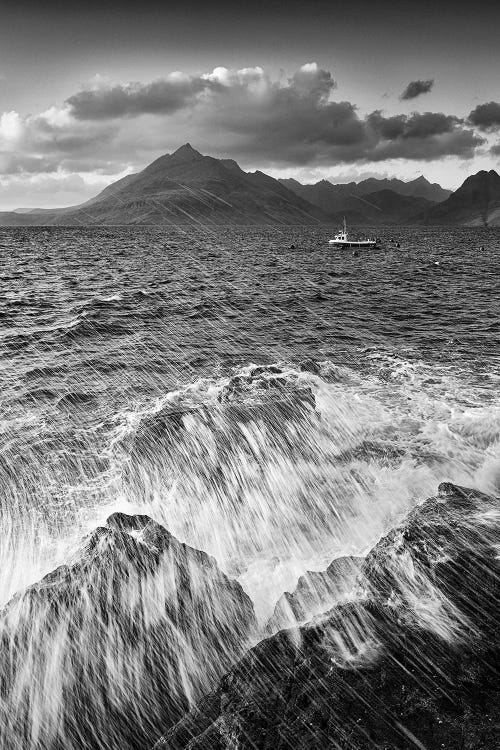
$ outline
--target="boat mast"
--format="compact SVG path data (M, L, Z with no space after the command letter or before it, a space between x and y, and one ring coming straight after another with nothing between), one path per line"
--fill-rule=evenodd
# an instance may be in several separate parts
M345 216L344 215L343 229L345 237L345 239L347 239L347 235L346 220Z

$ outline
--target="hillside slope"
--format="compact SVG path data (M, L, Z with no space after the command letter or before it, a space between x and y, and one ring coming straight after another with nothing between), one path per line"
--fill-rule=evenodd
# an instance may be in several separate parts
M487 171L483 170L467 178L461 186L444 202L435 206L422 216L422 221L428 224L461 225L470 226L500 226L500 175L494 170Z
M220 160L200 154L189 144L185 144L172 154L161 156L139 173L128 176L109 186L94 198L81 205L65 209L19 214L0 215L0 224L99 225L140 224L191 225L224 224L316 224L329 221L329 217L319 208L308 202L271 177L259 172L247 174L232 160Z

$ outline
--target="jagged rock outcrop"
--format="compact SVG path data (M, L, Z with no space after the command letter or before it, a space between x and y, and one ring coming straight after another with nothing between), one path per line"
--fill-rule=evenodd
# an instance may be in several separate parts
M360 557L342 557L334 560L325 571L309 571L299 578L296 588L292 593L286 592L281 596L276 605L272 616L266 626L266 633L271 634L279 630L296 626L329 609L334 605L355 596L358 576L364 559Z
M298 630L282 631L257 645L223 677L218 687L163 736L156 749L173 750L256 750L293 748L297 750L416 750L489 750L497 746L500 733L500 641L498 610L500 595L500 501L479 492L443 483L438 494L415 509L401 526L393 530L374 547L363 567L367 590L365 600L340 605Z
M224 576L212 557L177 541L166 529L146 516L113 515L86 539L73 564L62 566L33 586L17 595L0 614L0 747L4 750L54 750L141 749L152 745L167 725L177 721L195 700L205 693L243 652L255 627L253 605L238 583Z

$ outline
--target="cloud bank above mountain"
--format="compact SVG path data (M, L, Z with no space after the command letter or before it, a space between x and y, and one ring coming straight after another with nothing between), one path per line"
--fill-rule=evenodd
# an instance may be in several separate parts
M485 143L485 132L493 127L496 115L490 104L477 107L468 119L440 112L413 112L409 114L386 114L381 110L362 114L355 103L334 96L337 85L331 73L314 63L303 64L290 78L284 75L274 77L260 67L231 70L219 66L209 73L193 75L177 71L152 82L117 83L98 76L87 86L71 96L60 106L53 106L39 114L23 116L16 112L0 114L0 175L27 176L46 174L114 175L143 166L153 158L189 140L202 150L217 156L232 156L251 168L331 167L338 165L365 165L397 160L426 162L447 157L471 159ZM431 83L414 81L409 85Z

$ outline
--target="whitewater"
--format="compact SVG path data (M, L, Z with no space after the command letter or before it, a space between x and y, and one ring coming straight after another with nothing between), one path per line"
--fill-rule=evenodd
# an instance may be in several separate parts
M1 410L0 483L0 606L56 567L77 560L83 543L115 512L149 515L183 544L212 556L225 575L238 582L255 607L257 642L283 591L291 591L306 571L324 571L333 560L345 556L363 556L441 483L449 481L495 495L500 491L499 298L500 232L490 229L383 230L382 249L358 256L327 247L328 230L295 228L223 228L185 232L171 228L8 228L0 231ZM52 665L32 694L33 714L58 727L65 683L57 677L57 657L31 653L34 665ZM189 680L194 670L187 652L182 667L187 694L197 693ZM48 683L58 696L44 703ZM41 727L31 729L33 748ZM28 690L27 675L17 689ZM3 627L12 627L12 609Z
M182 540L212 554L253 598L260 618L268 616L276 599L306 570L322 569L338 555L363 553L419 499L431 494L438 481L448 479L493 492L499 483L498 297L492 293L498 278L500 234L484 229L488 243L468 229L430 230L417 239L410 230L385 232L385 249L360 259L325 246L326 230L227 229L186 234L150 229L35 229L2 231L2 494L2 601L67 557L78 540L114 509L147 512Z

